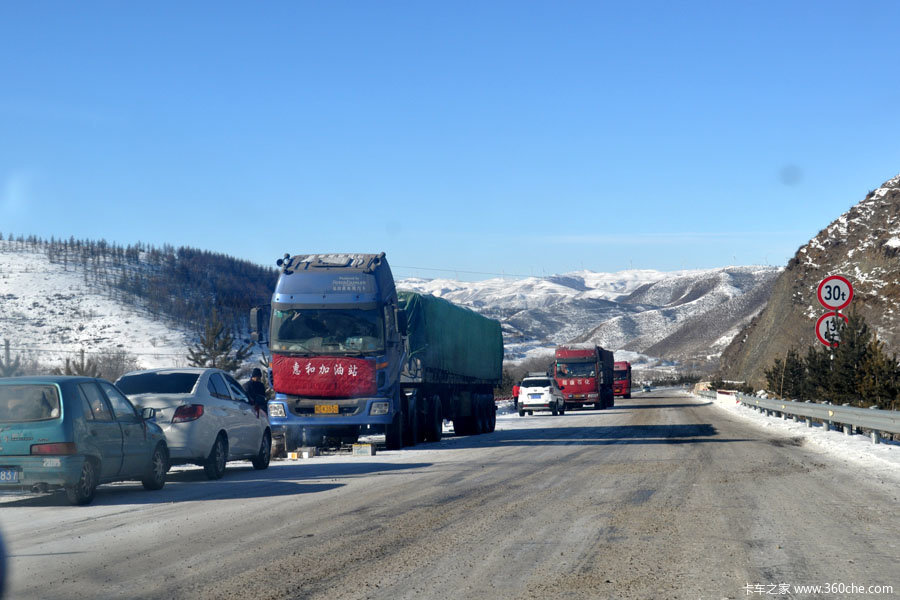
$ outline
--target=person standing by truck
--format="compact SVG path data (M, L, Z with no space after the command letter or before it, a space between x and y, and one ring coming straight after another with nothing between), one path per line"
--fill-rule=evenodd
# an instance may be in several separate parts
M267 413L267 392L265 384L261 381L262 373L260 368L254 368L251 373L251 378L248 382L244 384L244 390L254 407Z

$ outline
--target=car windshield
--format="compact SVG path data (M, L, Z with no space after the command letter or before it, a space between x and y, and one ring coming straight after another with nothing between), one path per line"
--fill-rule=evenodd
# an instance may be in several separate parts
M191 394L199 377L199 373L168 373L148 372L122 376L116 383L120 390L127 395L146 394Z
M297 352L307 354L357 354L383 351L383 320L380 310L330 309L290 309L274 311L272 321L271 350L276 351Z
M595 367L595 363L571 363L557 362L557 373L559 376L572 377L596 377Z
M550 379L529 379L522 382L522 387L526 388L539 387L551 387Z
M45 384L22 384L20 385L0 385L0 422L28 422L54 419L60 416L60 400L56 386Z

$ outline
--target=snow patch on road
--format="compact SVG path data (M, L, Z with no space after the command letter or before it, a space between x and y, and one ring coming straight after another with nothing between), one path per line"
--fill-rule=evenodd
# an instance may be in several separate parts
M850 466L863 467L875 477L893 480L900 483L900 444L885 440L880 444L874 444L869 437L860 435L847 436L842 431L825 431L818 423L810 428L803 422L796 423L791 420L785 420L775 417L769 417L733 400L725 400L694 396L705 401L710 401L719 408L768 430L783 433L795 438L802 438L806 447L817 449Z

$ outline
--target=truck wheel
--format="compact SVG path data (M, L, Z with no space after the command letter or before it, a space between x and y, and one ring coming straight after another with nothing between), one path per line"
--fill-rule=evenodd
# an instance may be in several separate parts
M489 428L488 432L493 433L496 429L496 417L497 409L495 404L492 400L489 404Z
M427 413L425 436L426 441L436 442L441 440L442 436L443 423L442 404L441 399L439 395L434 395Z
M473 418L473 433L479 435L487 432L487 416L485 402L480 397L475 403L475 414Z
M520 409L518 412L518 413L520 417L524 417L525 415L525 411Z
M394 415L393 422L385 427L385 442L387 450L398 450L402 448L403 444L403 420L401 412Z
M417 434L419 427L418 413L416 409L416 399L414 395L410 400L401 392L400 396L406 404L406 410L403 414L406 420L403 430L402 440L403 446L415 446ZM408 405L411 401L412 405Z

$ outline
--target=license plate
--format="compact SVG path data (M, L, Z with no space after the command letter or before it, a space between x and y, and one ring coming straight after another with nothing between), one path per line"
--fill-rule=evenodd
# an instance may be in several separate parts
M14 483L18 482L18 471L14 469L0 469L0 483Z
M540 399L542 398L542 394L529 394L529 397L532 399Z
M316 404L314 410L315 414L339 414L339 408L337 404Z

